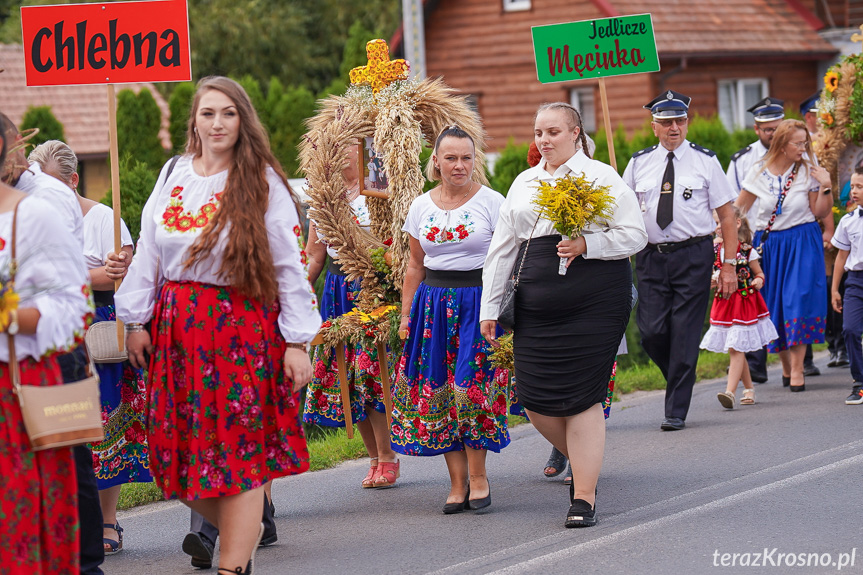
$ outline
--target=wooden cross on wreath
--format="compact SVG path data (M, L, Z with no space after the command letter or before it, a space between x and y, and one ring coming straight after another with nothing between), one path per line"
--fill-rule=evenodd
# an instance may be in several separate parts
M852 42L858 42L863 43L863 26L862 24L859 28L861 32L860 34L856 33L853 34L850 38Z

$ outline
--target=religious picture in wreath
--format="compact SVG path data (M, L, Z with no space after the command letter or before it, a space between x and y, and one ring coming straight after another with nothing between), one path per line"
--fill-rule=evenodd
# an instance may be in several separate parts
M363 163L364 189L373 191L386 192L388 185L387 177L381 157L377 154L374 143L374 137L365 137L363 149Z

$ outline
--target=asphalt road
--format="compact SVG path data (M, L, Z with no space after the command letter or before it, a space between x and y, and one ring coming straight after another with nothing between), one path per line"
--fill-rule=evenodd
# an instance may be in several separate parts
M529 424L512 429L512 443L499 454L488 454L493 504L487 511L448 516L441 513L449 485L443 458L402 458L402 476L396 488L381 491L360 489L367 461L349 462L334 469L278 480L273 488L280 542L257 553L255 574L414 573L455 574L502 573L696 574L707 573L863 573L863 480L863 406L844 406L850 387L849 369L828 369L824 352L815 358L824 375L807 379L807 392L793 394L782 387L775 367L768 383L756 386L758 405L723 411L715 396L725 385L719 380L697 384L685 431L661 432L663 392L636 393L613 405L609 421L605 463L598 487L598 526L571 531L563 528L569 493L560 478L546 479L541 474L549 446ZM216 573L195 570L179 548L188 526L188 510L174 501L121 513L126 549L104 563L105 574Z

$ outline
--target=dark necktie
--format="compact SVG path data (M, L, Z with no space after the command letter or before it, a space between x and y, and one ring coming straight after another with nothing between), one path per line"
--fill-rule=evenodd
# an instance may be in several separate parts
M667 165L663 176L660 196L657 209L656 221L661 229L665 229L673 220L674 171L673 163L674 153L670 151L667 156Z

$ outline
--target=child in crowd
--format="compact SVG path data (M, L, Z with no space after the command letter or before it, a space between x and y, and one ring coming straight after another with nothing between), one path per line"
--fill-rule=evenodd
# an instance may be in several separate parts
M752 234L748 221L735 205L734 210L738 234L729 244L734 247L734 251L726 251L720 228L716 229L714 288L721 264L727 253L736 253L738 288L727 300L717 292L710 314L710 326L700 345L702 349L720 353L729 353L730 361L726 391L718 393L719 402L727 409L733 409L735 405L735 391L741 378L745 387L740 405L755 405L755 392L744 352L757 351L779 336L770 318L766 303L759 292L764 286L765 277L758 262L758 253L752 247Z
M851 178L850 194L852 201L859 206L841 218L831 242L839 250L834 265L832 288L832 306L838 312L843 313L843 334L850 363L851 373L854 379L852 392L844 402L849 405L863 405L863 347L860 342L863 335L863 207L858 207L863 205L863 167L857 167ZM848 274L845 282L844 305L840 287L843 274L847 269Z

